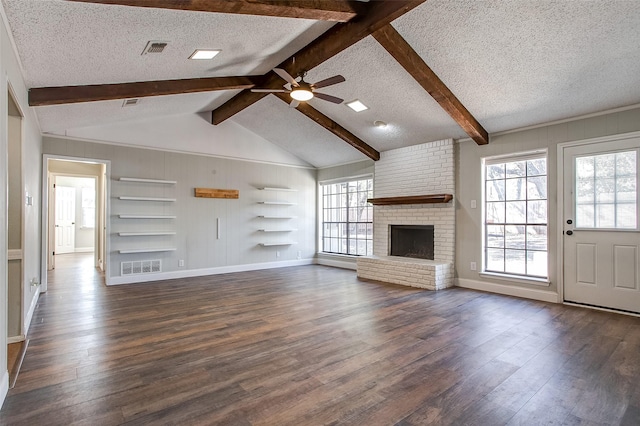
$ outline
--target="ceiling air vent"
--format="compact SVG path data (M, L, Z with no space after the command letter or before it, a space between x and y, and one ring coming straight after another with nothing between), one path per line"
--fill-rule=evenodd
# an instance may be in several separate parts
M167 45L168 43L169 42L159 41L149 41L145 47L142 53L142 55L144 55L150 53L162 53Z
M134 99L125 99L123 102L122 107L134 106L138 104L140 101L140 99L136 98L132 98Z

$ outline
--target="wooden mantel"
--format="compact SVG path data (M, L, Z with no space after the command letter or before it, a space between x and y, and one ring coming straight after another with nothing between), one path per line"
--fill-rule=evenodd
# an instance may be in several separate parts
M453 194L432 194L430 195L406 196L378 198L370 198L366 201L374 205L392 205L415 204L449 203L453 198Z

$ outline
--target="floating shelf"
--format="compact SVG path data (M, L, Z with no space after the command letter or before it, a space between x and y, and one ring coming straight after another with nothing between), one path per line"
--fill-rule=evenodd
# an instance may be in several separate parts
M177 200L174 198L169 198L149 197L145 197L125 196L121 196L117 198L121 199L119 200L140 201L144 201L165 202L174 202Z
M177 233L175 232L121 232L117 235L125 237L130 236L159 236L174 235Z
M260 189L258 190L273 191L294 192L298 192L298 190L297 189L285 188L267 187L262 187L257 189Z
M293 216L274 216L262 215L257 216L260 218L269 219L294 219L297 217Z
M269 201L259 201L258 204L273 205L284 205L291 206L298 205L295 203L287 202Z
M293 232L298 230L296 229L260 229L257 231L269 233L270 232Z
M148 249L137 249L119 250L120 255L121 254L128 254L141 253L162 252L174 251L177 249L175 248L156 248L152 249L150 248Z
M119 218L124 219L174 219L177 217L174 215L137 215L125 214L121 214L120 213Z
M162 184L168 184L168 185L177 183L177 181L169 180L152 179L138 178L123 177L119 178L120 181L131 182L151 183Z
M272 243L259 243L259 245L263 247L278 246L294 245L298 243L296 242L276 242Z
M435 194L431 195L409 196L379 198L370 198L366 201L374 205L395 205L418 204L445 203L450 202L453 198L453 194Z

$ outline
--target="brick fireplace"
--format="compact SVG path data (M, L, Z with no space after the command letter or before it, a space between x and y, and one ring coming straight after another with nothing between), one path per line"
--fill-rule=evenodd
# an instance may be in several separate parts
M374 210L374 256L357 258L357 273L359 277L432 290L436 290L453 286L454 255L455 251L455 198L449 202L432 204L375 205ZM374 187L374 198L415 196L433 194L454 194L455 187L454 166L454 141L449 139L383 152L379 161L375 164ZM433 260L410 257L390 256L390 229L392 225L408 226L425 225L433 226Z

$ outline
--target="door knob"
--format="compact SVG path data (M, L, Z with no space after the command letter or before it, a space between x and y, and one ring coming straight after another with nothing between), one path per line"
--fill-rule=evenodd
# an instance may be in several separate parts
M572 236L573 232L572 230L568 230L567 232L566 230L566 234L570 236L571 234Z
M565 222L568 224L572 224L574 222L570 219L569 219Z

